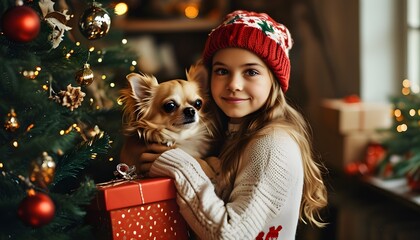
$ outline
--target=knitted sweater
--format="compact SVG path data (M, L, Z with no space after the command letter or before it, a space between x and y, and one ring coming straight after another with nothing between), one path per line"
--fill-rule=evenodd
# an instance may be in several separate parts
M152 165L150 172L151 176L167 176L173 178L178 192L177 200L181 213L194 232L202 239L272 239L291 240L295 238L299 216L299 211L303 186L303 168L300 150L296 142L283 130L275 130L251 143L246 152L238 170L233 189L228 202L222 201L216 194L212 183L202 170L196 160L180 149L175 149L164 152Z

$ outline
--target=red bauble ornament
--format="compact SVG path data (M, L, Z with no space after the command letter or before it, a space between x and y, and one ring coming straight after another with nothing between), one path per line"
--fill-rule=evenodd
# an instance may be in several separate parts
M44 225L49 223L53 218L55 213L55 206L51 198L47 195L42 193L36 192L35 194L29 195L23 199L18 208L18 215L21 220L26 224L33 227L40 227Z
M5 12L2 18L2 30L5 36L9 39L13 41L22 42L27 42L31 41L37 37L40 30L40 18L36 11L30 7L26 6L17 6L11 8Z

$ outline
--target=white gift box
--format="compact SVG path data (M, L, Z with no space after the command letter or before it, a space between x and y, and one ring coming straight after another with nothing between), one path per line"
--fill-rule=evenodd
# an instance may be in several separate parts
M366 103L362 102L352 103L348 103L341 99L327 99L321 102L320 123L321 131L319 134L320 141L318 143L322 156L328 166L337 169L343 170L348 163L364 160L368 144L372 142L380 142L386 134L378 132L379 129L389 129L392 124L392 105L387 103Z
M367 103L362 102L352 103L347 103L341 99L327 99L322 102L322 119L327 127L340 133L344 134L356 131L361 131L383 129L388 129L392 124L392 105L388 103Z

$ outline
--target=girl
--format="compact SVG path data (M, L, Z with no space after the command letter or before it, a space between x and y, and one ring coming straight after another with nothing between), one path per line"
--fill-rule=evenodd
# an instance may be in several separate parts
M203 239L295 239L299 218L318 226L325 225L319 219L319 212L327 203L326 189L323 183L320 167L314 160L307 125L302 116L286 102L284 94L289 86L290 64L288 53L292 46L292 40L288 29L265 14L242 11L236 11L227 15L225 21L209 34L203 54L203 63L210 71L210 95L217 108L216 110L218 129L222 129L220 137L225 140L219 156L221 169L214 185L204 173L196 161L180 149L169 149L156 145L151 145L149 150L156 151L141 154L139 161L141 165L141 171L146 172L151 176L167 176L174 179L178 193L177 199L182 215L197 235Z

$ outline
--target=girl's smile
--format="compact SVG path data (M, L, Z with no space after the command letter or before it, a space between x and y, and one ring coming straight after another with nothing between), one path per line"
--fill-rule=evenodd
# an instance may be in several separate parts
M228 97L223 97L221 98L227 102L227 103L232 104L238 104L243 103L243 102L248 100L248 98L244 98Z

